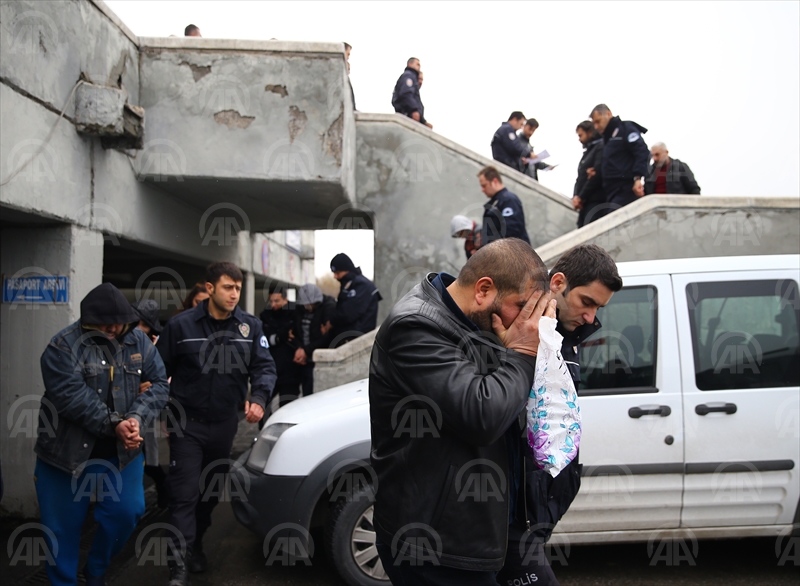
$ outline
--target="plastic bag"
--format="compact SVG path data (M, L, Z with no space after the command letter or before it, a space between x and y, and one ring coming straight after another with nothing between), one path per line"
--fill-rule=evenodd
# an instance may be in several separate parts
M543 316L540 321L539 330L540 341L538 349L534 382L527 404L527 422L528 442L533 452L534 459L539 467L555 477L576 457L580 442L581 432L581 419L576 390L568 369L561 354L562 336L556 332L556 319Z

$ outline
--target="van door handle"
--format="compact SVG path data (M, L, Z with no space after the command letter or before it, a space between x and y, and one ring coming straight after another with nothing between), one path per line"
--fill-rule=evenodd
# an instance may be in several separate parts
M736 404L730 403L726 403L721 406L711 406L704 404L700 404L695 407L696 414L703 416L713 412L723 412L727 414L733 414L737 412L737 408Z
M628 410L629 417L637 419L645 415L659 415L662 417L670 416L671 412L671 408L666 405L662 405L655 407L633 407Z

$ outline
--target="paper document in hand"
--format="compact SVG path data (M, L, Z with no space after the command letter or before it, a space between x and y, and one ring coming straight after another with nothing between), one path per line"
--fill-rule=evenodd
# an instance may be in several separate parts
M531 164L536 164L546 159L550 156L547 150L545 150L540 153L534 158L529 160Z

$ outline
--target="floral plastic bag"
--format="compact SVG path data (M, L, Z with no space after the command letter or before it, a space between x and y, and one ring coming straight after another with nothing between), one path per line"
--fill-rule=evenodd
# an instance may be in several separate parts
M540 340L538 350L534 383L530 393L527 405L527 420L528 442L533 452L537 465L555 477L576 457L580 442L581 432L581 419L576 390L568 369L561 354L562 336L556 332L556 319L543 316L540 321L539 332Z

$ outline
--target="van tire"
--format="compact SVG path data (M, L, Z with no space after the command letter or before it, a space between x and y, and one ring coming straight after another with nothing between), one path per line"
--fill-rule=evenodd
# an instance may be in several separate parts
M353 554L353 533L357 523L369 527L364 516L373 505L375 499L374 490L371 486L366 486L354 492L350 498L338 502L332 507L330 517L325 529L325 548L327 556L342 578L350 586L391 586L387 576L385 580L377 579L367 574L357 563Z

